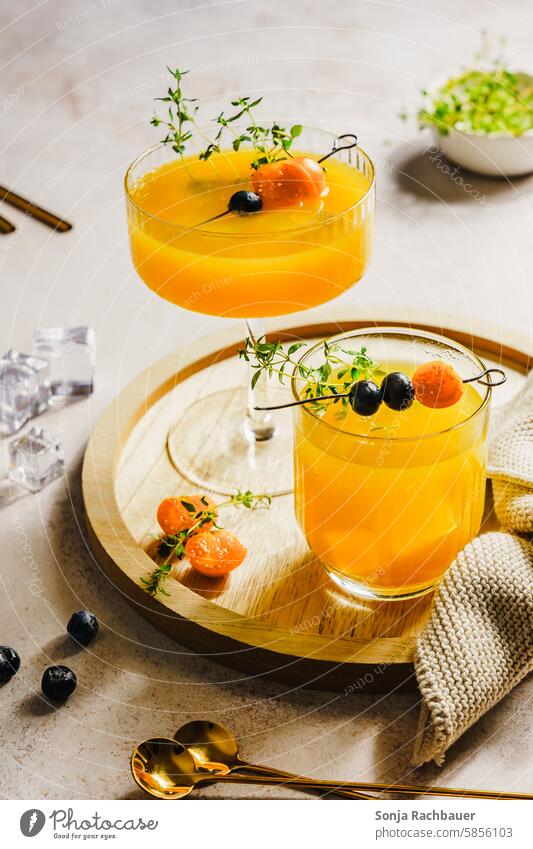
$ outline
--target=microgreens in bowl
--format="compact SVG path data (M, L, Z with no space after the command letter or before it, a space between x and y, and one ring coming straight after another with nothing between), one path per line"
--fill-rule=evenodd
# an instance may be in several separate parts
M504 135L519 136L533 130L533 78L524 73L513 72L503 67L496 67L491 70L469 69L459 76L450 79L434 91L424 92L427 102L417 115L421 127L431 126L442 135L447 135L451 130L484 135Z

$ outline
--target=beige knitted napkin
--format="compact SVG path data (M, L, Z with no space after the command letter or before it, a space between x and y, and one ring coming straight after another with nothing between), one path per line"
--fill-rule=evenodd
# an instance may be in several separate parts
M526 533L533 533L533 370L518 396L495 413L493 430L488 459L488 474L492 480L494 505L497 516L503 526L511 530Z
M415 669L422 697L421 712L412 760L415 766L433 760L440 765L449 746L515 686L533 667L533 543L530 537L499 531L479 535L460 553L444 577L436 596L430 620L417 639ZM488 470L492 480L496 514L504 528L524 534L533 531L533 373L518 397L496 414L489 454Z

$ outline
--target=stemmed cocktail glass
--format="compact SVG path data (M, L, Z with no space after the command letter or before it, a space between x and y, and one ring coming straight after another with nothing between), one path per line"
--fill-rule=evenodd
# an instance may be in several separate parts
M192 312L246 320L247 335L259 340L265 333L264 319L312 308L332 299L354 285L363 276L371 250L375 198L373 164L360 148L340 150L327 166L328 198L318 207L297 206L288 210L250 215L216 215L226 211L228 200L235 191L250 188L246 170L248 151L221 150L205 162L194 158L206 139L193 133L182 158L163 143L140 155L129 167L125 180L130 247L135 268L146 285L163 298ZM291 491L291 424L286 415L275 419L269 411L259 412L253 408L266 405L267 377L262 374L254 386L226 388L201 398L186 408L168 434L168 452L179 473L200 487L221 493L233 493L237 488L274 494ZM318 160L332 150L334 135L320 130L304 128L298 138L298 150Z

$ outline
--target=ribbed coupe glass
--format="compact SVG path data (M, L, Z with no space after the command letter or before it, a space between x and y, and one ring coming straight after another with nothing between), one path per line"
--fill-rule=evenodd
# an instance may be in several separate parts
M325 208L316 212L298 208L246 216L229 215L209 223L201 222L226 208L229 197L238 189L249 188L251 152L227 150L213 156L207 163L191 158L181 159L167 145L160 145L140 155L127 170L125 181L128 223L132 259L139 276L155 293L176 305L194 312L247 320L247 334L257 339L265 334L264 318L288 314L324 303L345 291L362 277L370 256L374 213L374 170L370 158L359 148L341 151L326 163L330 195ZM291 429L287 417L257 412L253 407L266 405L267 379L263 375L252 391L248 386L227 388L199 399L183 411L168 437L169 454L180 473L199 486L224 494L239 488L276 494L291 490ZM334 141L333 134L305 128L298 140L299 150L317 159L330 151ZM205 145L205 138L194 136L186 153L192 157Z

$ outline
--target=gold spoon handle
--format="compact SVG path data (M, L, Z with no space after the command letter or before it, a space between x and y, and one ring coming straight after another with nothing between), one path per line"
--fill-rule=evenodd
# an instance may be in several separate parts
M0 234L8 234L12 232L16 229L14 225L7 219L0 215Z
M533 799L533 794L525 794L502 791L489 791L455 788L444 788L420 785L394 784L363 782L322 782L318 779L315 784L324 786L329 785L339 793L358 791L376 791L394 794L421 795L462 798L497 799ZM298 776L259 765L242 762L241 766L234 768L238 770L250 770L251 774L262 775L276 775L285 779L289 784L291 780L303 778Z
M294 776L273 773L265 774L257 774L241 772L231 772L226 774L208 775L197 777L195 782L196 786L226 781L235 783L250 784L294 786L300 789L321 790L347 795L351 798L370 800L375 800L375 797L359 791L355 788L346 789L345 784L341 787L337 783Z
M241 765L232 769L231 774L245 774L251 776L269 776L281 779L289 783L295 780L314 781L303 776L257 764L252 764L243 761ZM357 789L347 789L340 783L336 783L329 781L322 782L321 780L317 780L321 787L328 785L335 794L348 798L360 798L368 799L377 798L361 792Z
M382 792L425 796L433 796L478 799L509 800L518 800L533 799L533 794L517 793L505 791L487 791L471 789L455 788L447 788L418 785L390 784L366 783L356 783L361 789L370 790L377 790Z
M0 185L0 199L30 216L35 218L44 224L60 232L66 232L72 229L72 225L65 220L5 187Z

